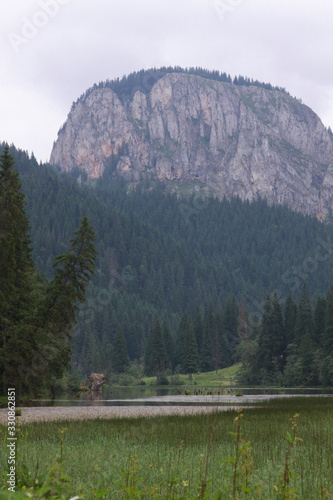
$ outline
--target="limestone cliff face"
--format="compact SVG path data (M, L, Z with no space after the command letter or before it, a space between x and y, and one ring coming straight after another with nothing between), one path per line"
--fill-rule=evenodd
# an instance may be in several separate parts
M112 155L117 155L117 171L129 181L137 182L145 176L206 189L221 197L237 195L244 199L253 200L259 196L264 197L271 203L284 203L296 210L322 217L333 207L333 140L316 114L306 106L284 93L253 86L237 86L192 75L179 73L166 75L156 82L148 96L137 90L131 99L123 103L110 88L98 88L92 91L73 108L53 148L50 161L67 171L77 167L83 168L91 179L101 176Z

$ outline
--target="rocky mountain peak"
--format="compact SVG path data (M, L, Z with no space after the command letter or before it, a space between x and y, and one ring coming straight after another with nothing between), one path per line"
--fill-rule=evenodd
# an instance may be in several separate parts
M100 177L112 158L120 175L134 184L146 177L163 181L173 186L196 186L220 197L237 195L244 199L253 200L260 196L266 198L269 203L283 203L298 211L324 218L333 207L333 138L314 112L296 99L283 92L252 85L239 85L180 72L167 74L156 81L150 90L134 89L130 97L122 99L109 87L98 87L93 89L73 107L64 126L59 132L49 160L68 172L77 166L85 171L90 179Z

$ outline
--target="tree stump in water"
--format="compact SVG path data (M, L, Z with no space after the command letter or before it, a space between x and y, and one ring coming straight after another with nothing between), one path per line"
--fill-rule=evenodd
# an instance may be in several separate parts
M90 390L90 391L94 393L98 393L102 391L102 386L108 379L104 374L100 374L94 373L92 374L91 374L86 382L86 384Z

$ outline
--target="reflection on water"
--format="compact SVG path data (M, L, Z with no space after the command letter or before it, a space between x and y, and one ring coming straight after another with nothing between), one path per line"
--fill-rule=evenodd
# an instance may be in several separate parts
M65 395L59 396L53 399L46 399L25 401L23 406L137 406L162 406L166 405L170 406L177 405L185 406L200 405L255 404L274 398L284 398L292 396L307 396L324 395L331 396L333 393L333 389L309 388L301 389L293 388L289 389L273 388L223 388L223 391L216 388L178 388L132 387L105 387L102 393L82 393L79 398L73 398L73 395Z
M105 397L102 392L102 390L98 390L100 391L92 391L87 394L86 392L85 397L85 405L98 406L104 406ZM80 406L81 404L81 397L78 399L76 399L76 401ZM73 404L73 402L71 402L71 407Z

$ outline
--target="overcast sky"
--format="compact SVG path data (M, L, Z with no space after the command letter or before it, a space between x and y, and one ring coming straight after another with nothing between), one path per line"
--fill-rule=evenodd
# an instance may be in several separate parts
M196 66L227 72L232 76L241 75L283 87L313 109L320 117L325 125L333 127L333 0L14 0L10 0L2 10L0 54L1 58L0 101L0 139L35 154L38 160L47 161L59 129L66 119L72 103L89 87L97 82L122 76L134 71L167 65Z

